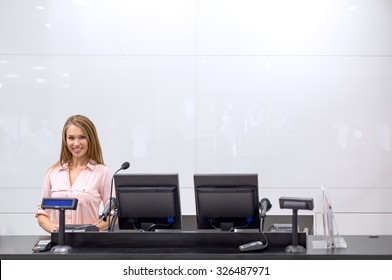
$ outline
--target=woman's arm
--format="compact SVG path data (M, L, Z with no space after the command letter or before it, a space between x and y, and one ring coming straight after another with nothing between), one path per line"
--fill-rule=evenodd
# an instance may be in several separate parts
M46 231L50 233L57 231L59 227L57 224L52 221L46 216L42 214L41 214L39 215L38 216L38 222L41 227L42 228Z

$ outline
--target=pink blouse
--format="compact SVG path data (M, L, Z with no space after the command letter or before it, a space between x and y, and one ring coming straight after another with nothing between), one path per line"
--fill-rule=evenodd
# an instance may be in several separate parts
M72 186L70 185L69 174L69 170L67 165L62 166L58 166L48 171L44 179L42 197L69 197L78 199L77 210L65 210L65 224L90 224L98 220L100 203L102 202L105 206L108 202L110 197L111 181L111 173L108 167L100 164L88 163L85 169L82 171L74 182ZM52 219L55 223L59 222L57 210L44 210L41 208L37 208L36 217L42 214L47 216Z

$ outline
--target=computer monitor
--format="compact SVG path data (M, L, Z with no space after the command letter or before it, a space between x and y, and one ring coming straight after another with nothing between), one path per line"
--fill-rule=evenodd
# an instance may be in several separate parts
M178 174L116 174L114 177L115 189L117 201L117 213L119 229L133 229L143 231L154 231L158 229L181 229L181 213Z
M237 229L256 229L260 230L259 203L258 188L258 178L257 174L194 174L194 183L196 206L197 225L198 229L215 229L227 231L233 231Z

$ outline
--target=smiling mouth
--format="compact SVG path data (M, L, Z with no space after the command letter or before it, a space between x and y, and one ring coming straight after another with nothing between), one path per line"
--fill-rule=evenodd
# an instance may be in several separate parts
M73 150L75 153L79 153L84 149L80 148L73 148Z

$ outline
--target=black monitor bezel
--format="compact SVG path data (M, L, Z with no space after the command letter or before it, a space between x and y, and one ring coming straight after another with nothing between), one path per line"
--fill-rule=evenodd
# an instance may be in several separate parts
M243 174L194 174L194 185L196 209L196 221L198 229L219 229L224 230L247 229L256 229L260 230L259 203L258 174L254 173L247 173ZM212 191L213 187L218 192L226 192L230 190L235 191L242 191L250 189L253 193L253 202L254 207L252 216L253 220L247 227L241 227L246 224L243 218L229 217L216 217L212 220L212 217L203 217L202 212L199 194L203 189L206 191ZM226 228L225 226L221 227L219 223L224 224L228 223L229 224L234 222L233 228ZM217 223L216 227L211 221L215 222Z
M143 231L154 231L158 229L181 229L182 227L181 207L180 198L179 181L178 174L116 174L114 177L114 181L117 204L117 209L118 225L120 230L127 229L135 229ZM174 222L167 226L163 226L163 223L157 226L152 226L159 221L163 221L164 217L141 217L125 217L122 213L123 211L121 199L122 192L150 192L153 190L172 193L174 202L173 206L175 210Z

